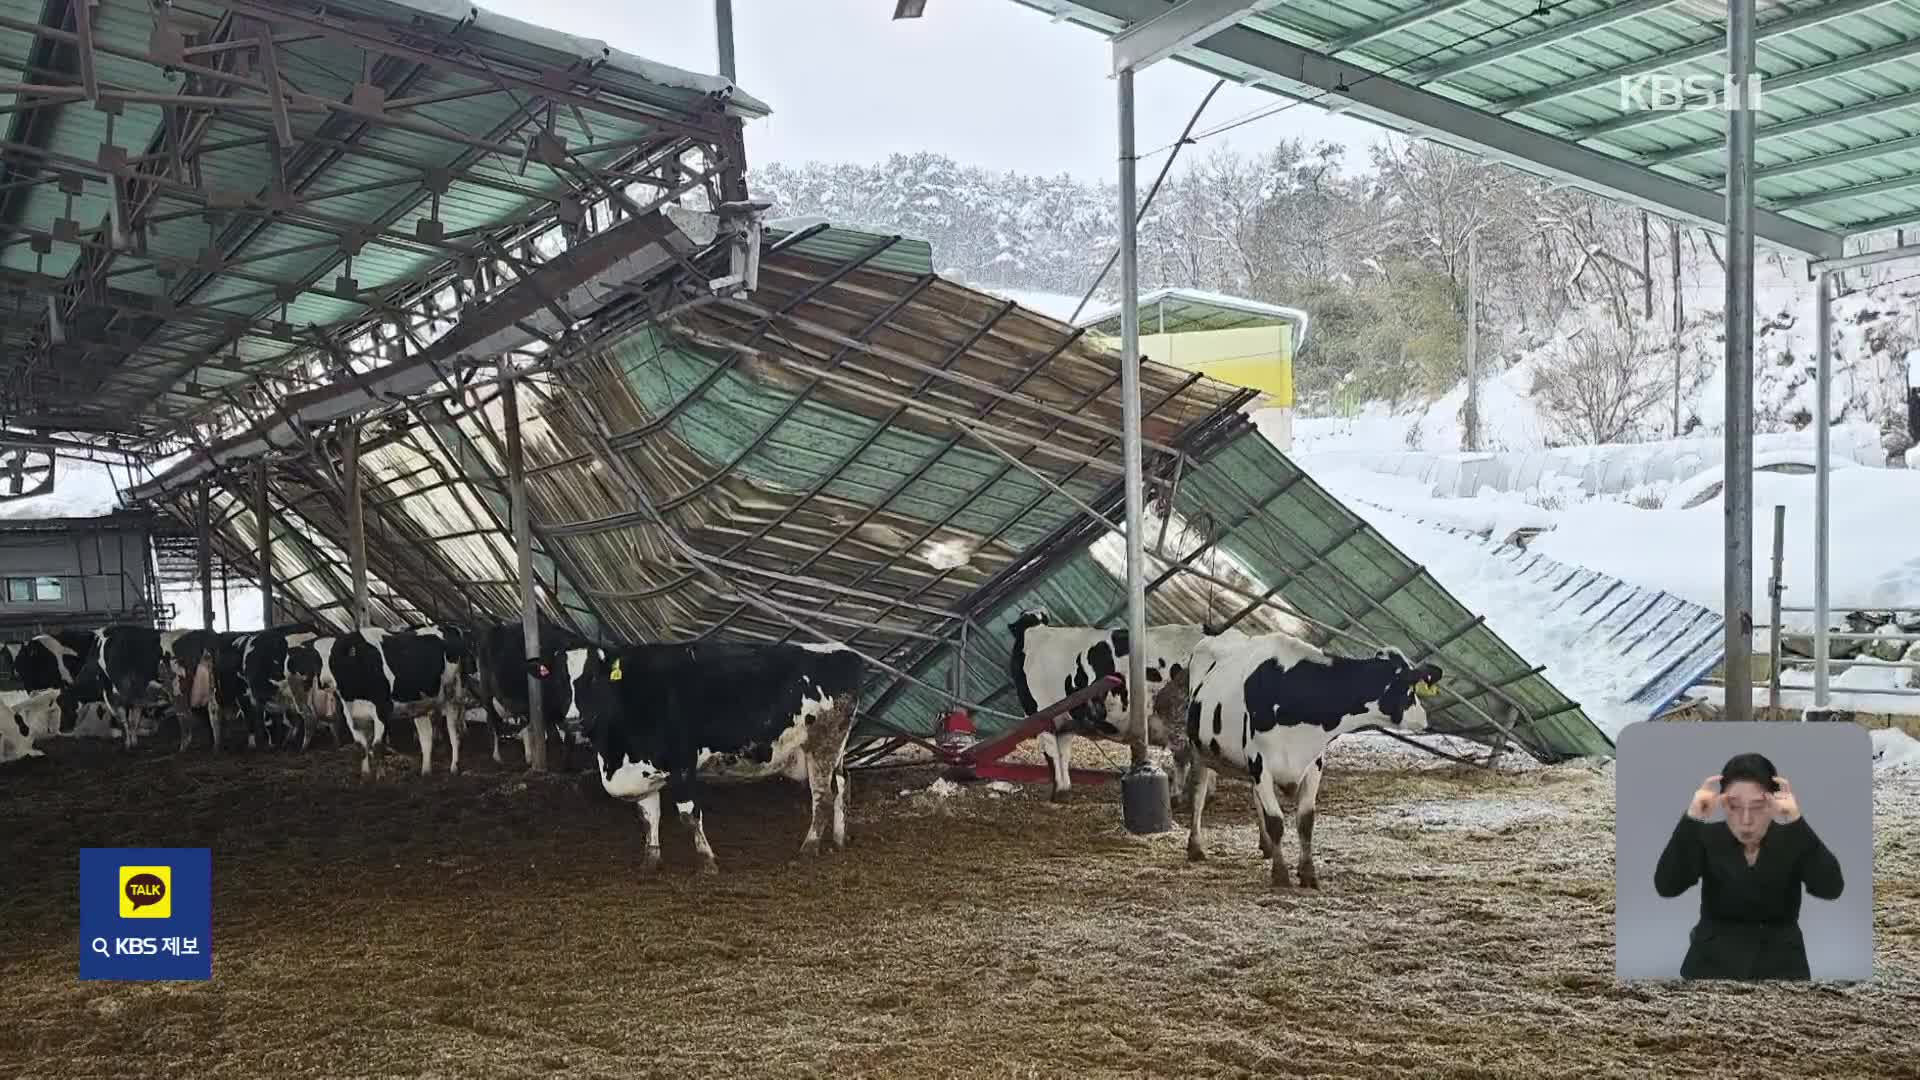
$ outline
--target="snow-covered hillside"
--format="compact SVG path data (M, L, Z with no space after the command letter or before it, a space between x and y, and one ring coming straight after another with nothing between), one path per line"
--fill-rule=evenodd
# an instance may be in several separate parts
M1891 419L1904 419L1906 387L1919 384L1920 344L1920 281L1910 279L1910 267L1855 270L1834 305L1832 420L1871 426L1877 464L1885 462L1888 449L1878 447L1882 429ZM1756 272L1754 403L1757 432L1809 434L1815 413L1815 292L1800 261L1761 259ZM1557 415L1537 386L1540 370L1566 362L1566 340L1540 341L1514 355L1491 358L1479 385L1483 450L1526 450L1591 442L1563 413ZM1294 435L1297 451L1410 449L1453 452L1464 448L1462 413L1467 391L1464 379L1437 400L1402 402L1397 408L1375 401L1338 417L1296 417ZM1725 412L1723 278L1712 265L1689 269L1687 329L1681 339L1679 431L1692 437L1720 434ZM1636 385L1646 398L1628 428L1633 442L1672 437L1674 429L1670 315L1640 325L1643 367ZM1575 319L1561 333L1580 329ZM1905 442L1889 448L1903 453Z

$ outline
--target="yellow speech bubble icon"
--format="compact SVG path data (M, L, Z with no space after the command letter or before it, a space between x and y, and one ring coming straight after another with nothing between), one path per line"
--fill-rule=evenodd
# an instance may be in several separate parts
M119 870L119 915L123 918L171 918L171 866L123 866Z

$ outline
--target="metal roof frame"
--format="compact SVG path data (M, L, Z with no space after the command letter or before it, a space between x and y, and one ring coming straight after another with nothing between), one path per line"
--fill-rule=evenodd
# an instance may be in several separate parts
M1723 77L1726 27L1679 9L1678 0L1565 0L1537 5L1508 0L1371 0L1345 6L1273 0L1239 22L1174 50L1174 59L1293 100L1321 104L1717 231L1724 229L1724 112L1695 109L1652 111L1621 101L1620 80L1660 75ZM1787 0L1770 6L1755 31L1761 77L1761 120L1756 129L1756 237L1821 264L1847 256L1846 240L1920 223L1920 15L1897 0ZM1014 0L1111 36L1174 10L1160 0Z
M161 8L71 0L1 0L0 120L0 398L0 410L17 428L78 433L164 453L254 421L286 398L350 376L352 359L383 365L413 329L498 288L500 274L543 276L552 232L605 235L614 221L640 218L693 191L715 206L744 198L742 120L767 114L766 106L722 78L685 72L473 7L422 0L353 0L320 8L284 0L194 0Z

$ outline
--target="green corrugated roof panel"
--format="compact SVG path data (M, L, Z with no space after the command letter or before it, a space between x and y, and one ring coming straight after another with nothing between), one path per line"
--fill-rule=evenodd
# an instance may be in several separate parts
M1452 692L1430 709L1431 729L1485 740L1493 735L1488 723L1453 695L1463 696L1507 722L1498 705L1511 703L1521 714L1511 728L1530 753L1547 761L1612 753L1612 744L1587 716L1428 575L1304 474L1257 431L1249 428L1185 471L1176 507L1185 518L1229 524L1219 544L1302 615L1325 626L1354 632L1441 664ZM1005 627L1020 610L1043 605L1064 623L1098 621L1124 600L1124 585L1081 550L1018 594L975 616L976 633L967 646L967 699L1017 714L1007 683L1010 642ZM929 735L948 701L943 695L909 686L865 722L876 729ZM953 650L941 647L914 670L915 676L940 687L946 685ZM1326 646L1337 654L1362 655L1365 645L1338 636ZM983 716L975 724L984 731L1005 730L1007 720ZM884 675L876 679L875 691L894 682ZM1150 596L1149 620L1162 620Z
M695 395L720 363L714 356L675 343L666 335L643 327L610 348L637 398L654 417L674 413L667 425L678 438L708 462L733 462L773 424L772 433L736 467L735 474L778 492L807 492L857 448L859 454L822 490L825 495L868 506L879 504L902 478L915 472L928 457L938 453L938 460L884 504L888 510L932 523L957 510L952 527L985 535L1038 499L1041 506L1002 537L1007 546L1022 549L1075 513L1071 505L1022 473L1008 473L977 497L971 493L1007 468L999 457L964 445L941 450L944 441L894 425L860 449L876 422L810 399L779 420L794 398L791 392L772 390L732 369ZM1075 480L1064 485L1082 499L1097 495L1098 484Z
M833 226L796 243L795 252L838 264L849 261L881 238L879 234ZM866 265L872 269L919 275L933 273L931 244L924 240L904 237L899 239L885 252L867 261ZM774 243L789 235L805 231L804 227L793 225L783 228L768 227L765 232L767 242Z
M1725 71L1725 20L1673 3L1566 0L1538 7L1501 0L1413 0L1336 4L1318 0L1276 0L1238 27L1335 58L1351 84L1372 74L1410 85L1500 118L1717 192L1723 183L1725 113L1715 109L1648 111L1622 99L1622 75L1705 76L1716 83ZM1757 206L1838 234L1864 233L1920 221L1920 176L1898 143L1920 133L1920 8L1887 0L1784 0L1762 4L1757 14L1756 67L1763 80L1756 138ZM1338 95L1290 81L1298 72L1257 66L1197 44L1175 54L1195 66L1241 80L1255 79L1284 96L1323 101ZM1160 5L1141 0L1016 0L1108 34L1158 12ZM1888 154L1854 162L1859 169L1820 168L1770 176L1768 168L1871 146L1893 147ZM1864 195L1795 203L1806 196L1838 195L1863 184L1912 179L1913 183ZM1480 132L1432 133L1450 142L1472 141Z

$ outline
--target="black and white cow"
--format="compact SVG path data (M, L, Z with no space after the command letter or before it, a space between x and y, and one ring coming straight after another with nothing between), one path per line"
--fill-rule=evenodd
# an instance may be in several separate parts
M270 628L247 636L238 646L238 673L230 669L232 657L226 654L216 663L215 694L227 708L237 707L246 718L253 742L262 746L286 746L294 721L300 725L302 751L310 744L314 725L309 694L294 694L289 688L289 652L311 643L320 636L312 627L298 623Z
M464 724L461 683L472 656L466 631L453 626L430 626L416 630L391 632L373 627L335 637L322 637L294 648L287 662L291 694L310 697L314 713L321 718L343 715L356 743L363 747L362 775L372 775L374 756L398 710L412 712L419 741L422 776L430 773L436 711L443 716L451 748L450 773L458 774L460 738Z
M1187 783L1191 814L1188 856L1196 862L1205 858L1202 831L1203 811L1216 769L1249 775L1254 785L1263 854L1272 860L1272 884L1286 887L1289 878L1280 848L1284 830L1282 795L1293 799L1300 854L1298 873L1302 887L1319 886L1312 859L1312 830L1326 747L1339 735L1373 725L1406 733L1425 731L1428 722L1422 699L1437 692L1443 671L1431 664L1414 667L1398 651L1386 650L1367 660L1333 657L1307 642L1282 632L1231 640L1209 640L1194 651L1186 729L1195 764Z
M59 723L59 688L44 688L31 691L18 689L0 690L0 763L44 755L34 744L54 736Z
M96 652L76 680L75 691L82 701L104 700L117 716L123 728L127 748L132 749L145 729L145 713L156 684L172 689L171 659L175 642L189 631L160 631L150 626L116 625L96 630ZM191 717L178 717L185 731Z
M90 716L106 717L105 706L97 701L83 702L73 689L97 645L96 634L90 631L71 630L39 635L22 643L9 643L0 650L0 665L6 669L2 677L16 689L30 693L45 690L59 690L56 733L63 735L91 735L108 733L104 722L97 725L86 723Z
M632 645L608 652L604 673L586 672L591 690L587 727L604 789L612 796L637 803L648 830L646 866L659 867L662 790L690 825L701 872L716 873L717 865L703 829L703 794L706 781L755 780L779 775L809 784L812 817L800 853L817 852L822 830L830 815L832 846L844 848L847 787L844 753L856 710L864 663L856 653L840 645Z
M180 727L180 748L183 752L191 745L197 713L203 712L207 715L211 746L216 752L223 749L223 722L226 711L214 695L217 659L224 644L236 635L207 630L187 630L179 633L164 650L168 677L166 686Z
M526 658L523 625L518 622L490 625L476 647L481 701L487 712L493 743L493 761L501 763L500 745L503 737L518 729L528 763L534 759L528 705L529 676L540 679L542 712L549 739L558 737L563 747L562 770L571 769L573 743L584 739L579 689L585 685L588 669L602 649L594 643L542 619L541 629L541 657Z
M1048 611L1030 608L1009 625L1013 640L1011 675L1021 705L1029 716L1110 674L1129 674L1129 632L1125 629L1053 625ZM1148 710L1149 743L1173 750L1172 790L1182 793L1190 755L1183 736L1189 672L1193 650L1211 635L1200 625L1149 626L1146 675L1152 694ZM1037 738L1052 771L1052 801L1064 801L1071 786L1071 741L1075 735L1122 742L1132 737L1125 686L1062 714ZM1229 639L1245 640L1243 633L1226 631Z

